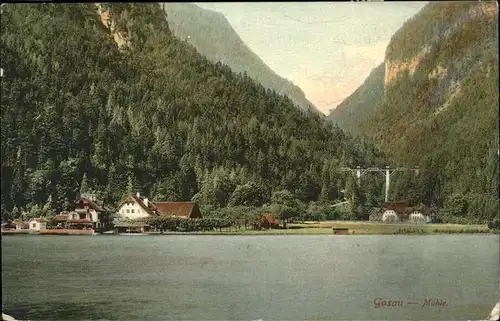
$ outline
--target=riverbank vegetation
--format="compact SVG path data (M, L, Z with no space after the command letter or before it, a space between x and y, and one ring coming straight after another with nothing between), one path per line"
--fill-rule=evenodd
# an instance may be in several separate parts
M211 63L186 42L172 36L164 13L158 4L103 4L83 3L73 5L48 3L37 5L19 3L2 6L0 53L4 71L1 90L1 219L48 217L65 209L84 190L97 194L112 211L124 196L139 192L154 201L197 201L206 219L195 229L220 228L227 225L245 227L253 217L270 212L280 221L367 220L371 210L383 203L383 177L367 174L358 185L352 173L339 171L344 167L386 166L386 158L372 145L359 138L352 137L315 114L300 111L289 98L263 87L244 74L237 74L221 63ZM492 184L498 176L494 155L486 154L484 148L470 152L488 163L476 166L482 186L473 190L477 198L463 197L466 190L452 187L447 179L463 168L450 161L449 177L435 180L436 152L418 180L412 175L401 174L391 185L390 200L408 199L412 205L426 204L442 208L442 222L485 223L498 213L497 201L492 202L496 189ZM468 180L464 178L459 186L466 188ZM331 206L348 200L344 206ZM440 190L447 190L446 197L442 197ZM459 152L464 144L456 143ZM413 87L409 79L405 86Z
M245 215L241 215L237 219L230 217L207 217L202 219L188 220L177 217L153 217L135 220L133 222L148 223L154 230L169 234L191 234L196 233L207 234L233 234L237 235L242 234L273 234L285 235L304 234L332 234L332 228L339 228L348 229L349 234L359 235L426 234L446 234L467 233L471 234L480 233L492 233L496 232L485 225L437 224L391 223L385 223L350 221L301 221L291 220L286 226L280 225L273 226L271 229L261 229L259 224L261 216L256 212L249 212Z
M4 71L1 100L2 111L1 168L2 179L1 210L3 218L42 215L41 210L52 213L65 209L78 195L82 185L87 185L110 208L114 208L124 195L138 192L158 201L183 201L194 199L200 204L220 209L269 205L273 193L282 191L302 205L288 206L297 212L315 202L331 204L353 197L356 201L351 215L361 215L358 191L351 187L353 178L337 170L344 166L381 164L379 155L372 147L350 137L315 114L302 112L286 97L257 84L246 75L233 73L226 65L210 63L186 42L172 36L163 12L158 4L101 4L102 11L111 13L113 28L105 26L95 4L87 3L73 5L48 3L43 5L13 4L2 7L1 55ZM380 179L369 186L372 191L367 202L380 203L382 187ZM113 36L123 38L126 45L119 49Z

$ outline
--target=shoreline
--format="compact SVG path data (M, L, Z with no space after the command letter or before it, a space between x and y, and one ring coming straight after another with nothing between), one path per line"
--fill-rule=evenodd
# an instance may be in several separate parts
M487 225L437 224L380 223L361 221L322 221L320 222L288 223L288 229L274 229L264 230L242 229L239 230L235 228L219 230L203 231L193 231L189 232L181 231L174 231L137 233L137 236L160 235L269 235L328 235L337 236L344 235L348 236L363 235L425 235L476 234L486 235L499 233L499 231L489 229ZM74 231L71 233L48 233L53 230L47 230L47 232L37 233L35 235L100 235L123 236L108 232L102 233L81 233ZM26 230L8 230L2 229L1 235L33 235ZM347 230L341 234L335 234L333 229ZM134 232L126 235L127 236L134 235Z
M425 236L467 234L468 235L498 235L498 233L490 232L435 232L413 233L361 233L353 233L338 235L333 234L329 228L327 231L317 230L319 231L312 231L308 230L304 231L298 230L282 230L260 231L251 230L243 231L221 231L175 232L153 233L131 233L124 235L98 233L94 234L48 234L10 233L2 231L2 236L11 235L40 236L88 236L111 236L115 237L120 236L160 236L179 235L194 236L199 235L244 236L271 236L275 235L290 236L318 235L347 236L351 237L358 236Z

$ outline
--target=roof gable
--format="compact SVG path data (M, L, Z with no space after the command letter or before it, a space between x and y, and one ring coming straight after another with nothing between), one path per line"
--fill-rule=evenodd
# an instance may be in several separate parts
M191 217L192 213L196 206L197 206L195 202L154 202L158 214L163 215L173 215L178 216Z
M383 205L383 209L386 210L393 210L397 213L399 214L403 214L406 213L409 203L405 201L400 201L402 202L385 202Z
M129 195L120 203L118 207L120 207L125 203L130 202L134 202L136 203L149 214L152 215L157 215L157 211L156 207L154 203L150 201L148 201L148 207L144 202L144 198L140 197L138 197L135 195Z
M260 218L261 223L264 223L266 221L270 223L268 224L278 224L278 222L275 218L274 215L270 214L271 213L266 213L261 216L261 220Z
M91 200L87 198L83 197L79 200L79 202L83 202L84 205L88 205L89 206L95 210L99 212L103 212L104 210L98 203Z
M80 197L79 199L74 202L74 203L71 207L71 209L76 210L76 209L84 207L86 205L98 212L103 212L105 211L103 207L96 202L86 197Z
M69 219L69 215L56 215L55 220L58 221L67 221Z

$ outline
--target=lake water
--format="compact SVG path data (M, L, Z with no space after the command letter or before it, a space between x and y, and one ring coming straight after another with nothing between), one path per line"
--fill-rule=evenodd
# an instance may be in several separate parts
M485 318L498 300L499 254L499 237L493 235L376 236L156 236L2 236L2 311L20 319L41 320L72 320L95 319L122 320L263 320L460 320ZM373 301L378 298L403 301L402 306L376 308ZM447 306L421 307L425 299L446 300Z

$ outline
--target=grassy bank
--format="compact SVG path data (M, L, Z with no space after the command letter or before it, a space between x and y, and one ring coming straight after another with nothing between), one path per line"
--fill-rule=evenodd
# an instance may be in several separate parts
M451 224L423 224L401 223L380 223L353 221L329 221L325 222L308 222L301 224L293 224L293 226L307 228L314 228L327 229L330 235L332 227L339 228L348 228L350 233L367 235L370 234L380 235L401 234L431 234L466 233L489 233L490 231L486 225L473 225Z
M396 224L382 223L335 221L329 221L325 222L307 222L299 224L288 224L289 229L249 230L213 231L207 232L166 232L165 235L261 235L333 235L332 228L348 228L351 235L392 235L396 234L401 235L426 234L445 234L468 233L492 233L486 225L471 225L449 224L421 224L399 223Z
M421 224L399 223L376 223L356 221L326 221L324 222L307 222L299 224L289 224L287 229L254 230L250 229L246 229L238 230L234 229L219 231L189 232L164 232L163 235L333 235L332 228L348 228L350 235L425 235L466 233L471 234L482 233L494 233L485 225L438 224ZM13 231L12 234L20 234ZM2 234L6 234L2 229Z

